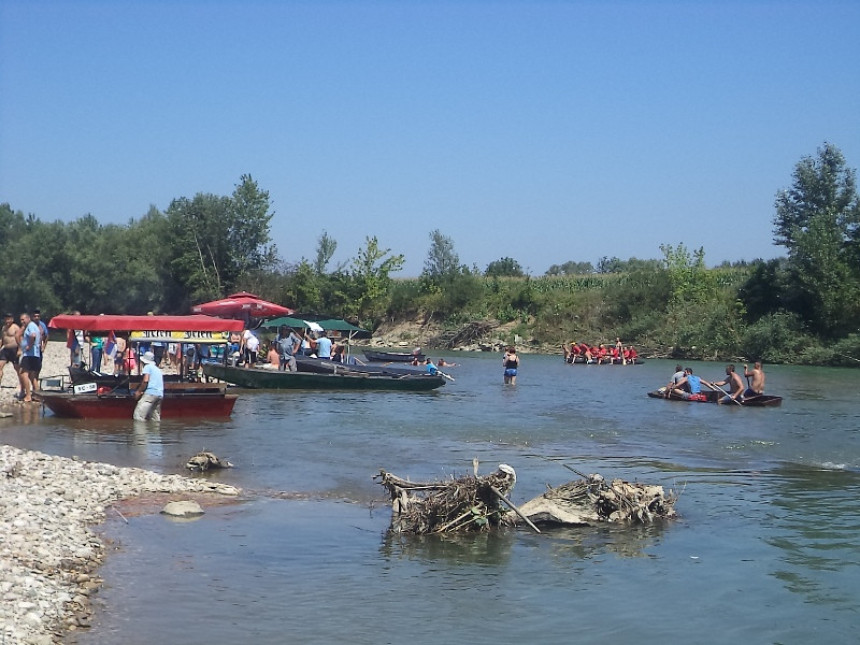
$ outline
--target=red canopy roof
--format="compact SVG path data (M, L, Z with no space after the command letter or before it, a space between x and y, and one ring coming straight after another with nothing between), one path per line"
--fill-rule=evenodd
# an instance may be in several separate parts
M49 323L49 327L61 329L72 329L88 331L199 331L241 331L245 325L242 320L232 320L203 315L179 315L175 316L165 315L154 316L144 315L135 316L129 315L76 315L62 314L52 318Z
M217 316L232 317L238 315L246 315L251 317L260 318L291 315L294 311L286 307L261 299L257 295L246 292L242 292L230 295L226 298L192 306L192 312L202 314Z

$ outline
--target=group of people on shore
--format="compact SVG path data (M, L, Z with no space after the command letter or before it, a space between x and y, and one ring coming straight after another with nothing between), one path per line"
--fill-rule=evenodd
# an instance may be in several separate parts
M14 398L17 403L33 403L32 393L39 389L39 378L42 367L42 359L48 340L48 327L41 319L40 310L35 310L31 313L21 313L17 324L12 313L6 313L3 318L2 335L0 350L0 383L2 383L3 373L7 364L11 364L17 379L19 388Z
M684 368L678 364L671 380L664 389L664 397L668 398L674 394L686 400L697 401L708 400L702 389L703 385L724 395L716 401L720 404L735 402L742 403L745 399L763 395L764 391L766 378L761 362L755 362L752 369L748 369L748 364L744 364L744 376L747 381L746 387L737 372L734 364L727 365L725 369L725 378L719 381L709 382L694 374L692 368L688 367Z
M639 354L632 345L624 346L618 337L615 344L610 349L603 342L596 345L590 345L584 342L580 343L574 341L562 344L565 362L571 364L581 362L588 364L599 364L610 363L627 365L628 364L635 364Z

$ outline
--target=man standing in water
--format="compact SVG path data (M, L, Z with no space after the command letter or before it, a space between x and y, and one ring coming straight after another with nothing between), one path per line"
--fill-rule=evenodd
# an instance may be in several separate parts
M156 421L161 421L160 411L164 394L163 373L155 364L155 359L152 351L146 351L140 360L144 365L142 372L143 378L136 394L138 401L134 410L133 419L139 421L150 419Z

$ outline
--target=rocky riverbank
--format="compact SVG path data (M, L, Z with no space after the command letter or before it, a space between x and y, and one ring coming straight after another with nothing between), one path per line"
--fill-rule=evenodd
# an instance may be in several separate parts
M173 500L201 494L238 496L238 489L202 480L59 457L0 445L0 643L43 645L59 642L68 631L88 626L91 614L90 597L100 586L97 570L105 555L105 545L89 527L104 520L106 513L114 502L148 493L163 493Z

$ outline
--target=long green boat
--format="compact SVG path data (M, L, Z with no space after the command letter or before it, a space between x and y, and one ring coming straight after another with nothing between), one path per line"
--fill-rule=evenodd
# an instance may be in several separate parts
M342 372L330 374L279 371L272 369L247 368L221 364L204 364L203 371L205 376L218 379L240 387L253 389L328 390L378 390L427 391L435 389L445 384L445 379L442 375L419 374L395 374L363 373L349 370L348 366L344 366Z

